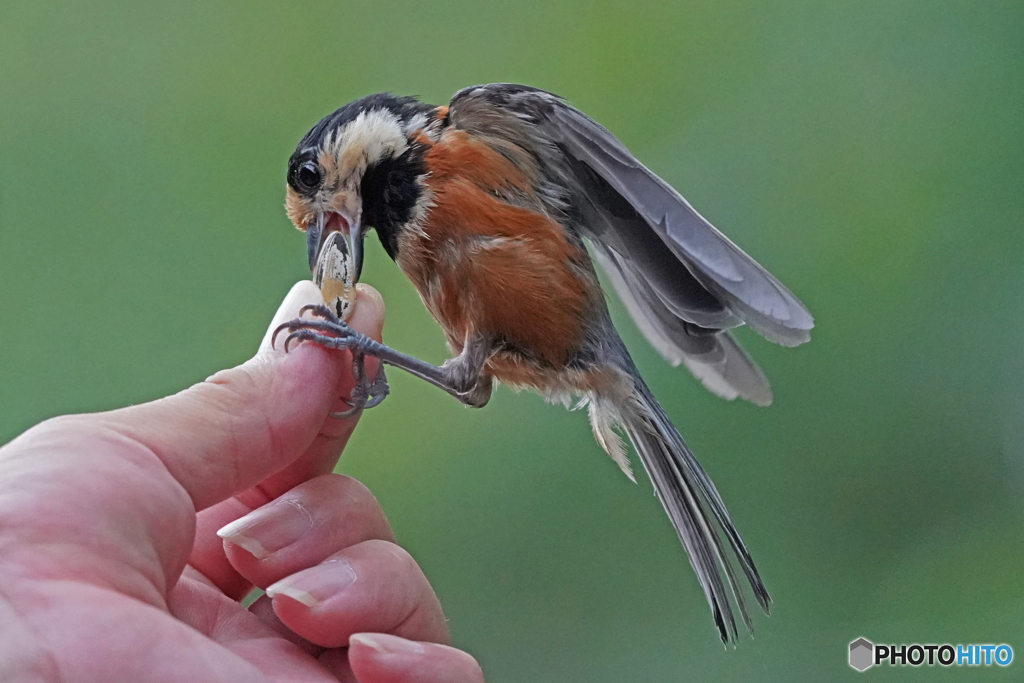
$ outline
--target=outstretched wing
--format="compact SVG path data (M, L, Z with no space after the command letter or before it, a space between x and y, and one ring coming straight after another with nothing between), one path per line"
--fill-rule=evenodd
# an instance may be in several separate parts
M637 160L611 133L557 96L542 90L511 84L467 87L452 98L449 112L452 124L530 150L552 180L570 189L575 208L582 213L579 229L593 244L600 260L644 335L671 363L684 363L713 391L728 398L742 396L756 403L770 403L770 392L762 374L732 339L715 333L746 323L769 340L791 347L807 341L814 321L810 313L787 288L704 219L681 195Z

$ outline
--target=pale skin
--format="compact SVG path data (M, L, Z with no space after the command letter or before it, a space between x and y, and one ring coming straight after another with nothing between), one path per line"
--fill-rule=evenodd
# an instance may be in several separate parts
M327 413L342 410L354 383L350 353L303 343L286 354L265 342L254 359L167 398L117 411L48 419L0 449L0 680L8 682L235 682L483 683L481 671L473 657L449 646L448 628L436 596L414 560L396 543L384 513L370 492L357 481L331 472L359 418L333 419ZM361 285L351 328L380 341L384 305L378 293ZM299 283L286 300L269 328L295 317L302 305L318 302L312 283ZM247 609L239 602L255 586L271 590Z

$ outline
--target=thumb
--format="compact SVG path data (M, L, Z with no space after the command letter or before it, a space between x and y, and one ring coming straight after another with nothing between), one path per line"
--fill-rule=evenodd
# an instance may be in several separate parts
M255 357L238 367L221 372L171 397L95 416L102 422L152 450L189 494L197 512L257 484L299 458L314 441L339 393L352 384L350 355L311 344L292 345L290 352L284 353L281 335L274 349L269 342L277 325L298 316L301 306L322 302L321 293L311 281L297 282L279 308ZM355 330L379 339L383 322L383 300L373 288L360 286L355 313L349 323Z

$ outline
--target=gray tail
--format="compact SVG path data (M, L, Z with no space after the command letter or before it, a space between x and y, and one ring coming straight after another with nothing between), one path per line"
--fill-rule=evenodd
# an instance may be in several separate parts
M653 484L657 495L670 519L687 553L709 603L723 643L736 642L737 632L733 602L748 630L753 631L744 595L733 568L732 555L737 559L755 597L765 613L769 614L771 599L747 550L717 490L639 375L634 372L635 390L627 406L621 406L619 419ZM724 548L720 532L724 532L731 550Z

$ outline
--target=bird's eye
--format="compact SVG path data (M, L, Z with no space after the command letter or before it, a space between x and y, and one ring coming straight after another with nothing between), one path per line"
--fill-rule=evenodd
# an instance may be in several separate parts
M297 179L301 185L308 189L314 189L318 187L322 179L321 172L317 164L310 162L306 162L299 167L297 174Z

